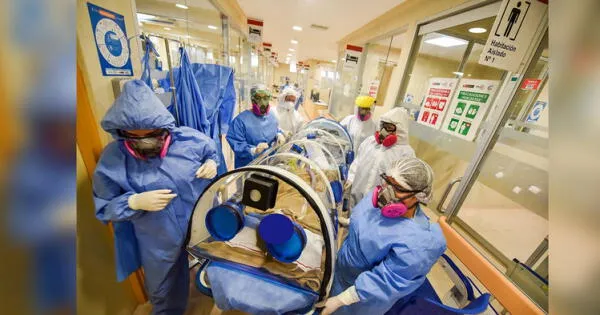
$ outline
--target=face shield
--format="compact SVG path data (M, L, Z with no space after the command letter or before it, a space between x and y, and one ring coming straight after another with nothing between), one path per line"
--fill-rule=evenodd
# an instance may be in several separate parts
M370 119L371 117L372 112L372 108L368 107L369 108L361 107L357 107L357 117L362 121L366 121Z
M265 115L269 110L269 104L271 97L271 93L267 90L256 90L252 92L251 98L252 102L253 110L257 115Z

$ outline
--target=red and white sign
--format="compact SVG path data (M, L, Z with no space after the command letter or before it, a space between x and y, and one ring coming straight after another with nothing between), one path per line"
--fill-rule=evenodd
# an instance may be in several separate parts
M266 52L271 52L272 50L272 45L271 43L263 42L263 50Z
M349 45L346 46L346 51L344 59L344 69L356 69L360 63L360 59L362 54L363 48L359 46Z
M373 82L372 80L369 86L369 90L368 93L370 97L376 98L378 92L379 84L380 86L380 81L378 80L374 80Z
M264 24L262 20L252 19L248 18L247 21L249 32L248 38L248 42L255 43L261 43L262 41L262 34L263 24Z
M522 83L520 88L523 90L538 90L540 85L542 81L541 79L524 79Z
M444 119L450 100L457 85L458 79L452 78L430 78L425 97L421 107L417 121L421 124L437 129L439 129Z

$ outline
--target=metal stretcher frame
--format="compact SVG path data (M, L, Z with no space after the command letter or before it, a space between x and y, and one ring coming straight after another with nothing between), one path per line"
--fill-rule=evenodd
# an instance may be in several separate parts
M545 313L502 273L497 269L483 256L473 247L455 230L446 222L446 216L441 216L438 222L443 232L446 239L448 249L453 253L502 305L506 310L512 314L526 315L533 314L543 314Z

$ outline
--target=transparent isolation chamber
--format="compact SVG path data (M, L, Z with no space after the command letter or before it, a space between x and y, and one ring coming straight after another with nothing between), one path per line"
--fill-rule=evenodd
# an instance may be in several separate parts
M316 304L325 300L332 285L337 247L338 215L342 214L344 194L343 187L349 163L353 159L352 143L346 130L335 121L319 118L307 124L300 132L283 144L267 150L249 165L221 175L212 182L199 199L193 212L188 237L187 250L194 257L204 262L196 278L197 289L213 298L221 310L238 310L250 313L307 313L314 309Z

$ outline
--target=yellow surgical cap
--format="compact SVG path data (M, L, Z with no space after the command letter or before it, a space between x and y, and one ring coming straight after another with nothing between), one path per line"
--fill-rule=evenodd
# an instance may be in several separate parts
M355 103L358 107L363 108L369 108L373 105L375 100L373 97L369 96L358 96L355 101Z

